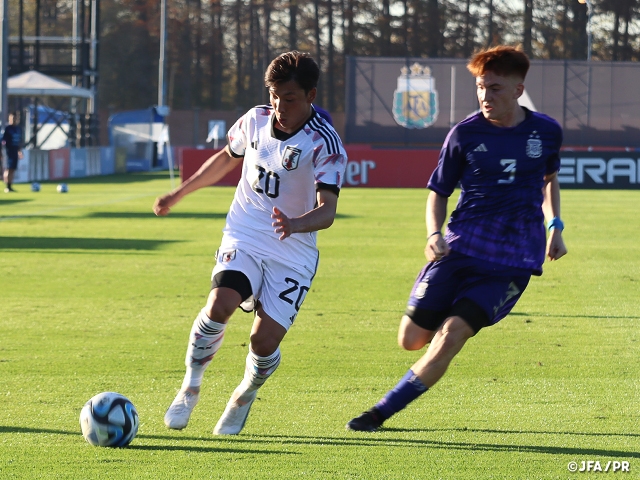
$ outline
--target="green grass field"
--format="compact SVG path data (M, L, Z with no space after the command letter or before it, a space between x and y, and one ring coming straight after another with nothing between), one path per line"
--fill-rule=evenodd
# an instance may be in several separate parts
M119 479L272 479L528 479L607 478L607 474L569 473L568 462L599 461L604 470L608 461L629 462L630 472L614 474L616 478L640 478L640 343L638 299L640 276L640 247L637 240L640 191L563 191L563 213L569 256L545 266L544 276L533 279L526 293L509 317L470 340L441 382L374 434L346 432L344 423L376 402L407 370L420 353L402 351L396 344L397 326L414 278L423 264L425 190L414 189L343 189L334 227L319 234L321 264L310 294L282 346L283 360L278 371L261 390L243 433L234 437L217 437L210 434L230 395L242 376L252 315L239 312L232 318L223 346L206 374L201 399L188 428L178 432L165 429L163 415L181 383L187 335L209 289L209 277L233 188L209 188L187 197L168 218L156 218L150 210L155 196L171 188L167 172L69 181L69 194L56 194L55 184L43 183L41 193L31 193L27 185L17 185L18 194L0 196L0 478ZM92 448L81 436L78 419L83 403L100 391L117 391L131 398L142 419L138 435L127 449Z

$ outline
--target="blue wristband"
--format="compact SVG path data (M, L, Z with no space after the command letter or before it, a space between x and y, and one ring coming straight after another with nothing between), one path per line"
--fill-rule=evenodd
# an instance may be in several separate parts
M443 236L442 235L441 231L436 231L432 233L427 236L427 238L429 238L435 235L439 235Z
M564 224L560 218L558 217L553 217L549 222L547 226L548 231L550 232L554 229L558 229L561 231L565 230L564 229Z

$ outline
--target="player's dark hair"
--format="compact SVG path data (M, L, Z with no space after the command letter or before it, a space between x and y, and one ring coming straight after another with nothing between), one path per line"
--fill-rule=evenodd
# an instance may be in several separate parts
M268 67L265 73L265 87L270 88L278 84L287 82L293 80L307 93L317 87L320 71L316 62L309 54L296 51L290 51L280 55L273 60Z
M524 80L528 71L530 64L529 60L526 54L518 47L501 45L482 50L474 54L467 65L467 68L475 78L489 71L501 76L517 76Z

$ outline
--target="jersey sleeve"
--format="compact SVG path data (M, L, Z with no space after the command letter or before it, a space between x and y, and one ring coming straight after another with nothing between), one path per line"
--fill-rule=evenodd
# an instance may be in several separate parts
M251 110L238 119L234 125L230 128L227 134L227 141L230 152L232 156L237 158L244 157L248 141L247 128L250 122L251 114Z
M563 140L563 134L561 126L554 120L553 122L553 126L556 131L554 137L555 141L551 155L548 156L546 167L546 174L551 174L559 171L561 162L560 157L560 150Z
M347 155L341 143L332 146L323 142L314 147L314 177L316 184L322 188L330 189L335 192L341 188L347 161Z
M442 196L449 197L453 192L461 178L464 162L462 147L459 140L459 129L455 126L447 136L439 155L438 164L431 176L429 181L427 187Z

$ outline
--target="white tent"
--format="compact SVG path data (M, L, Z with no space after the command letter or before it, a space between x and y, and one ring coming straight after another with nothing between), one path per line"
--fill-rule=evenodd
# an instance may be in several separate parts
M80 87L76 87L43 74L36 71L29 71L7 78L7 94L11 96L44 96L71 97L91 99L93 95L91 91Z

